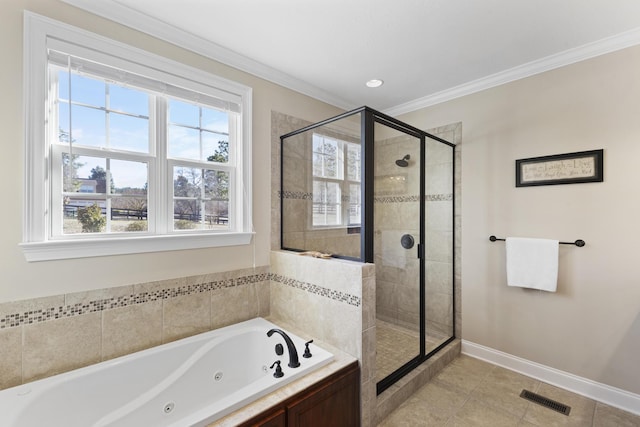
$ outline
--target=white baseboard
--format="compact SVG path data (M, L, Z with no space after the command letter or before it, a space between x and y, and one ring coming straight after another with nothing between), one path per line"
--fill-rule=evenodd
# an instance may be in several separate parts
M462 340L462 353L520 373L547 383L587 397L606 404L635 414L640 416L640 395L629 392L584 378L521 358L487 347L464 340Z

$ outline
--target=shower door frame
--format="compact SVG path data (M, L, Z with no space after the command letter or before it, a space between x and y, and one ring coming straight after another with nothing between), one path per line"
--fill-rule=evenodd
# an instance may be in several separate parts
M452 184L455 177L455 144L407 124L367 106L363 106L339 115L280 136L281 145L280 166L280 201L281 205L280 226L280 243L281 249L301 252L305 249L288 248L284 246L284 169L284 157L283 152L285 139L340 120L353 115L361 113L361 157L363 165L361 169L361 219L360 258L333 254L333 257L375 264L374 259L374 185L375 157L374 153L375 135L375 124L378 123L420 139L420 243L416 246L419 260L420 328L420 353L387 376L376 383L377 395L381 393L450 343L455 340L455 314L456 300L454 291L452 298L452 335L431 351L426 352L425 261L425 253L426 185L425 181L426 171L426 137L452 147ZM455 244L452 244L452 264L451 268L452 286L455 286ZM452 185L452 206L455 206L455 186ZM455 243L455 227L453 227L451 240ZM452 211L452 223L455 224L455 207Z

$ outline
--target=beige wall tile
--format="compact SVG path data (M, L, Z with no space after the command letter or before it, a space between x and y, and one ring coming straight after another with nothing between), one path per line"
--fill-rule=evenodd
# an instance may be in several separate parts
M259 306L258 293L254 286L245 285L211 291L211 328L215 329L226 326L256 317L259 311Z
M103 311L103 342L102 359L106 360L162 344L162 301L155 301L136 305Z
M101 313L89 313L89 314L24 326L23 369L24 382L31 381L99 362L101 358Z
M170 298L163 301L163 342L168 342L207 331L211 328L211 292L199 292L190 295L180 296L174 298Z
M22 327L14 327L0 330L0 390L21 384L22 380Z
M65 294L65 305L83 304L92 301L114 298L131 295L134 291L133 285L129 285L128 286L124 286L88 291Z
M55 307L60 307L64 306L64 295L59 295L47 297L2 303L0 305L0 318L4 318L5 316L20 313L22 313Z

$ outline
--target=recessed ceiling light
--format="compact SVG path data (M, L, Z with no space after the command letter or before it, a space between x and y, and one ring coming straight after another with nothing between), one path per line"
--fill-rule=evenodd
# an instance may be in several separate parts
M377 79L374 79L367 81L366 84L367 87L374 88L382 86L384 82L382 81L384 80Z

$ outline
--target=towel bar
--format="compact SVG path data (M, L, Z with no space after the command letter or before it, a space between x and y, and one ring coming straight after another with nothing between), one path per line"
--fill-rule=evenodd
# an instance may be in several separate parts
M581 239L579 239L574 242L564 242L560 241L559 244L561 244L574 245L578 247L582 247L586 245L585 241ZM498 241L504 241L507 239L501 238L497 238L496 236L492 235L488 239L493 242Z

